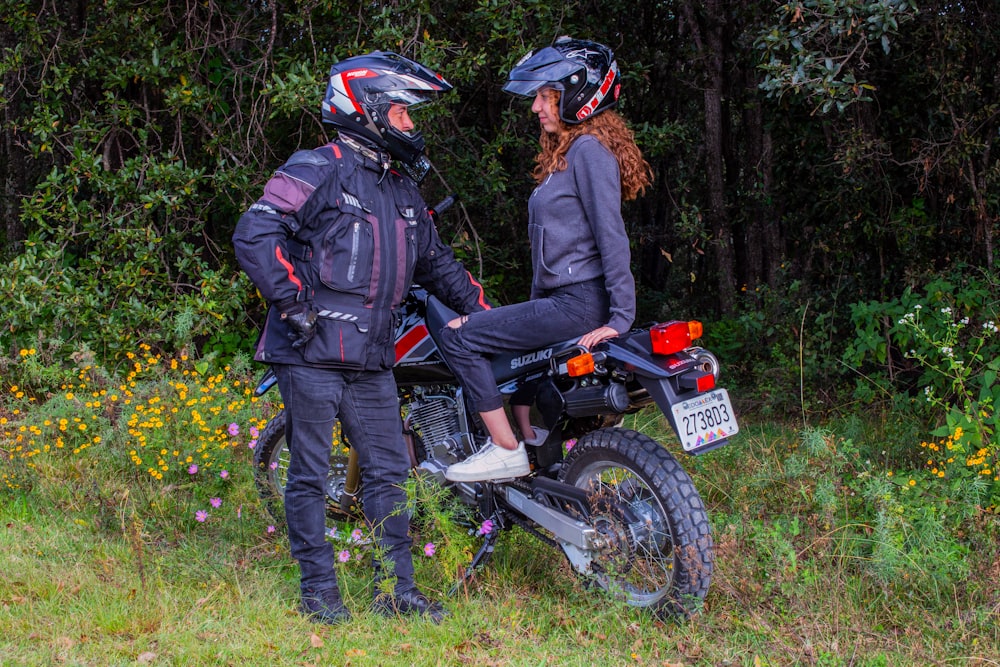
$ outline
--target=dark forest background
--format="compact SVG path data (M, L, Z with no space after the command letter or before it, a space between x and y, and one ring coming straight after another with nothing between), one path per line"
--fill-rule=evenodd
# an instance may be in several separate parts
M530 271L524 221L539 128L526 103L500 92L506 73L519 56L564 34L601 41L614 48L624 74L622 111L657 175L647 195L625 207L640 298L640 320L699 317L735 381L753 384L747 400L780 407L781 400L832 403L841 388L877 372L906 392L920 385L913 361L902 352L896 317L918 298L943 300L977 322L995 317L998 293L995 271L1000 161L992 151L1000 126L1000 5L992 1L814 0L805 2L694 0L571 2L452 0L250 2L176 0L47 2L4 0L0 28L0 257L4 321L0 349L9 358L28 346L55 360L79 354L112 361L142 342L159 349L229 354L250 349L263 306L233 261L229 239L239 214L259 196L263 183L295 148L315 146L328 137L318 112L327 70L335 59L374 49L393 50L431 65L457 87L455 92L417 117L435 167L424 186L428 203L457 191L462 203L442 218L441 233L500 303L526 299Z

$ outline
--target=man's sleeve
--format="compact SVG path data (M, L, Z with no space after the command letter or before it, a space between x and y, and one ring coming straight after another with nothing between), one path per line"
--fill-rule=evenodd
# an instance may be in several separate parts
M275 173L265 186L263 196L242 215L236 226L233 241L238 262L267 301L273 303L304 299L307 295L303 293L305 287L296 272L288 241L301 226L297 213L315 190L324 167L330 162L315 151L299 151Z
M430 216L425 209L420 222L420 238L419 253L414 278L416 282L426 288L452 309L463 314L491 309L491 305L486 297L482 286L455 257L452 249L442 241Z

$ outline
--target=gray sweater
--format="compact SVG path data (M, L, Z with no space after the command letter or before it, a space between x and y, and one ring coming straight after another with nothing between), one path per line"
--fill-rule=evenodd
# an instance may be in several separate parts
M583 135L575 140L566 154L567 169L550 174L533 192L529 200L529 232L533 267L532 298L539 296L542 291L603 277L610 297L610 327L621 333L628 331L634 320L636 307L634 279L630 270L630 246L621 212L620 174L616 158L595 136Z

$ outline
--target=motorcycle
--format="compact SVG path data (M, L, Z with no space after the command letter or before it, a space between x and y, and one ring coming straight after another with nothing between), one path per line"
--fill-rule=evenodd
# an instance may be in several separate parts
M694 344L703 332L698 321L670 321L641 327L587 349L572 340L534 350L496 354L491 363L501 393L508 396L526 383L538 384L534 409L550 435L540 446L526 446L532 470L527 477L489 482L455 483L444 478L446 468L474 453L486 440L486 431L466 405L464 394L437 345L437 334L457 314L420 286L413 286L403 304L395 339L396 363L394 367L404 432L414 470L448 488L475 512L478 521L493 523L458 585L472 577L488 560L502 531L517 525L563 553L574 572L600 588L663 617L686 617L697 611L708 592L714 564L713 543L704 504L688 473L666 448L648 435L622 427L623 417L653 404L666 416L685 454L697 455L723 446L740 429L727 390L717 385L721 365L711 352ZM254 453L255 480L261 497L276 516L283 517L282 500L289 459L282 410L262 429ZM362 519L358 456L348 447L332 447L327 485L327 513L329 520ZM277 382L269 370L254 392L261 397Z

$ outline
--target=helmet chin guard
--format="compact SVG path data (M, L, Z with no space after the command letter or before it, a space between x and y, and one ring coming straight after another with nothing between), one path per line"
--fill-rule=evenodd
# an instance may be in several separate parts
M504 91L518 96L533 97L541 88L549 88L560 91L559 112L561 120L569 124L577 124L596 114L616 106L620 93L620 73L612 51L604 45L590 41L561 37L552 46L534 50L525 55L510 72Z
M394 158L406 165L417 164L426 147L421 132L402 132L391 125L388 119L389 108L394 103L411 107L431 100L453 88L443 77L421 64L392 52L376 51L368 54L347 58L333 65L330 71L326 93L321 104L322 120L368 144L376 150L386 150Z

